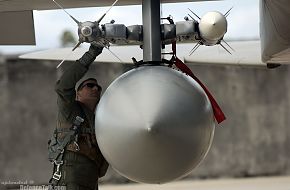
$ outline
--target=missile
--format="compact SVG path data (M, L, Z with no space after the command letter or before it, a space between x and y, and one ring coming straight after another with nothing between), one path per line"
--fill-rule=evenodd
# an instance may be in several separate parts
M227 31L227 21L226 16L221 13L216 11L206 13L200 20L199 25L200 38L201 36L202 40L202 41L204 45L209 45L207 46L215 45L220 42Z
M158 184L169 182L187 175L204 159L211 145L213 139L215 127L213 112L210 102L204 91L197 82L185 74L177 70L164 66L148 66L145 65L126 72L114 81L108 88L103 95L96 109L95 126L96 136L98 143L100 149L106 159L113 168L122 175L134 181L143 183Z

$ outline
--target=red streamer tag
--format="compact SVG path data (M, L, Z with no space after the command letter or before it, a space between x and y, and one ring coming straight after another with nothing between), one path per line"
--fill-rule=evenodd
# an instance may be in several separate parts
M193 78L203 89L208 97L212 106L214 115L216 120L218 123L219 124L225 120L226 118L223 112L218 104L207 88L192 72L189 67L186 66L181 60L176 57L176 41L172 42L173 58L173 62L176 66L179 69L183 72L187 74Z

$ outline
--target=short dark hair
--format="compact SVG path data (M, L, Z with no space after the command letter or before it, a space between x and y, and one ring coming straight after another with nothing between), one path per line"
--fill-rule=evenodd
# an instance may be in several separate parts
M100 89L102 87L100 86L95 78L89 78L87 79L86 79L79 84L77 88L77 91L81 90L81 89L83 85L86 81L95 81Z

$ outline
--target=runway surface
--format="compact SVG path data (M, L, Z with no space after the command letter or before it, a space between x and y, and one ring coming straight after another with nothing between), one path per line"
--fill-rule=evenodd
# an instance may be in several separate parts
M229 179L192 180L193 181L179 181L161 185L134 184L118 185L100 185L99 190L290 190L290 176L284 176L280 177L267 177L251 178Z

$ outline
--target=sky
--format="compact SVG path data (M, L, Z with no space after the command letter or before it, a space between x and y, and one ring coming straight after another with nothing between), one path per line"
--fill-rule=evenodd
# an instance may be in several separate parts
M189 12L188 8L194 11L197 15L201 16L210 11L217 11L224 13L232 7L233 7L231 13L228 17L228 31L224 39L246 39L259 38L259 0L226 0L224 1L200 2L162 4L162 14L164 18L169 15L173 16L174 21L182 21L183 19ZM60 37L64 30L71 30L77 39L77 24L61 10L50 10L48 11L34 11L34 21L36 40L36 46L0 46L0 53L9 54L15 54L54 48L60 48ZM142 17L141 6L114 6L101 23L109 23L112 19L116 21L115 23L129 25L142 24ZM96 21L109 7L96 7L94 8L89 8L67 9L68 12L80 21Z

